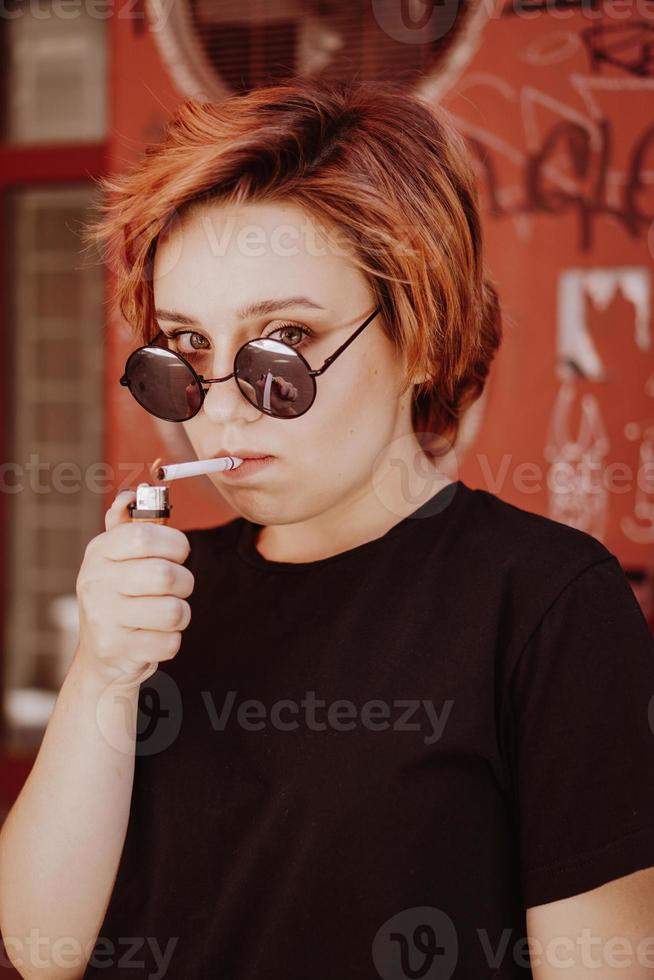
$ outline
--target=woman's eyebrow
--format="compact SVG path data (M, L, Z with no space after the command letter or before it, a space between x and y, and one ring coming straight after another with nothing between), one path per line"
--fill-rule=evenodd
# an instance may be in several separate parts
M290 297L263 299L247 305L236 311L236 315L240 320L255 316L266 315L291 306L320 310L326 309L308 297L302 296L290 296ZM155 309L155 317L159 320L164 320L185 325L198 325L198 321L175 311L160 309Z

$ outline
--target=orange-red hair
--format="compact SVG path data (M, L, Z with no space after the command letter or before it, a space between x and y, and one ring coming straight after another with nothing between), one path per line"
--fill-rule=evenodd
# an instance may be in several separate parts
M404 391L415 377L427 379L414 386L413 423L415 431L439 435L434 448L421 440L424 449L440 456L455 444L462 414L481 394L503 331L497 292L484 267L476 180L464 141L442 108L433 107L392 83L361 81L327 82L305 76L214 102L184 101L168 122L162 142L148 147L143 160L129 172L101 179L100 217L85 228L85 241L98 244L115 274L116 298L121 313L133 327L140 343L147 343L158 330L153 316L152 269L158 236L191 206L213 200L237 203L291 199L351 243L355 263L367 277L382 312L385 331L408 360Z

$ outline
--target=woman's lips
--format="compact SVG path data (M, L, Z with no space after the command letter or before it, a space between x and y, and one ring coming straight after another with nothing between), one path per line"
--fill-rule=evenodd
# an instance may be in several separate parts
M221 476L231 480L235 480L255 473L272 463L275 457L271 456L266 456L262 457L243 457L243 463L234 469L222 471Z

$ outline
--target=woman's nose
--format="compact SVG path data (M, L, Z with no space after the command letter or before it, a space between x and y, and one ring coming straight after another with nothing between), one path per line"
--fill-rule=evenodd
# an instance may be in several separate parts
M204 385L207 390L204 399L202 410L211 422L223 422L234 419L252 420L262 414L242 393L235 378L231 377L227 380ZM217 374L213 377L221 377Z

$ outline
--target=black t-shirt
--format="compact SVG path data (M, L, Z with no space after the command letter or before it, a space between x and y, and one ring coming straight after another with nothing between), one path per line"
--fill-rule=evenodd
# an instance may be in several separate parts
M593 537L456 481L380 537L329 558L301 563L268 561L256 549L258 526L240 517L221 526L187 531L192 547L187 563L195 575L191 618L178 653L142 685L139 698L139 737L129 826L111 901L85 978L162 976L183 980L384 980L408 977L472 980L531 977L524 910L594 888L654 863L654 641L617 558Z

